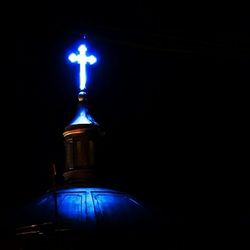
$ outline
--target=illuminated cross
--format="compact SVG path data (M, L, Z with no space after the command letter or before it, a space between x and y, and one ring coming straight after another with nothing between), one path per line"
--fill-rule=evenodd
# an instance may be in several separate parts
M87 47L83 44L78 47L79 54L71 53L68 58L72 63L78 62L76 63L80 64L80 90L84 90L85 88L86 83L87 79L86 68L86 64L89 63L90 65L94 64L97 60L95 56L91 55L92 56L88 56L86 55L87 49Z

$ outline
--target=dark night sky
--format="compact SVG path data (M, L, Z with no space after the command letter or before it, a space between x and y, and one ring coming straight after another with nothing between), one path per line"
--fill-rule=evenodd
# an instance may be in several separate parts
M50 163L54 160L59 167L63 165L64 155L62 132L73 116L76 106L76 91L74 75L77 69L66 62L65 57L68 50L86 33L89 42L100 58L99 63L91 68L91 79L89 83L89 103L95 117L106 132L100 157L106 177L114 187L124 189L151 204L164 213L166 218L175 224L204 223L244 222L249 223L249 203L244 200L249 191L249 185L242 159L246 151L238 139L243 137L239 124L244 124L244 99L240 97L249 81L249 16L207 12L205 7L198 11L182 11L173 6L135 1L131 4L113 3L86 3L82 1L80 5L72 3L56 5L44 4L31 6L33 11L23 10L17 15L16 32L16 71L18 75L15 88L15 106L18 129L15 133L15 141L11 148L15 155L11 161L15 175L13 179L17 199L8 201L10 207L18 206L43 193L51 185L50 174Z

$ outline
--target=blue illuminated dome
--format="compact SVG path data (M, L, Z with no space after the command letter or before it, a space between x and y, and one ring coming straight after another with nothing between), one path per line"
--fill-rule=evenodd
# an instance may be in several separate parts
M114 231L126 231L127 229L132 230L136 227L143 228L148 222L149 216L148 212L136 199L125 193L111 189L92 187L71 187L58 189L54 192L49 192L40 197L27 206L22 212L20 217L26 220L24 221L20 220L17 234L24 235L31 235L35 234L40 235L44 235L48 234L48 229L60 224L60 227L56 230L64 231L81 230L91 232L111 230Z

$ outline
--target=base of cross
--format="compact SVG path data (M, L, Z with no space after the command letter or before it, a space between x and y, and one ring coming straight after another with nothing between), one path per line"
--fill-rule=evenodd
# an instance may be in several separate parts
M87 93L83 90L80 90L79 95L78 93L78 98L79 102L83 102L86 101L87 97Z

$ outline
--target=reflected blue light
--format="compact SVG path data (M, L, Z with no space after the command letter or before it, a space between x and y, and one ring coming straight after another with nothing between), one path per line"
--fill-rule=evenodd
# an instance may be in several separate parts
M137 221L144 214L145 208L142 206L130 196L124 193L110 189L102 188L85 188L64 188L55 192L57 193L49 193L41 197L32 203L27 211L29 217L32 216L34 220L34 223L41 221L53 220L55 209L57 210L58 218L61 222L77 224L82 223L83 228L86 222L90 223L103 222L107 223L120 222L127 223L133 221ZM55 204L55 196L57 201Z
M58 222L62 226L69 226L73 228L84 229L90 230L104 226L112 226L120 228L123 224L124 228L130 225L129 230L133 229L137 226L146 226L147 220L149 223L149 211L139 203L132 197L125 193L106 188L90 187L73 187L68 188L61 188L45 194L34 201L20 214L19 225L44 225L45 223Z
M65 218L63 219L67 221L70 220L74 220L79 222L83 220L86 220L86 214L82 212L82 204L85 204L86 201L85 198L86 195L84 191L83 193L60 193L57 195L58 213L60 217Z
M72 122L71 121L70 125L83 124L97 124L93 118L92 118L87 109L85 106L80 106L76 116Z
M88 56L86 55L87 49L86 45L84 44L83 44L78 47L79 54L71 53L68 57L69 61L73 63L78 63L80 66L80 73L79 77L80 83L80 90L84 90L86 86L87 77L86 70L86 64L89 63L90 65L94 64L97 60L95 56L92 55Z

